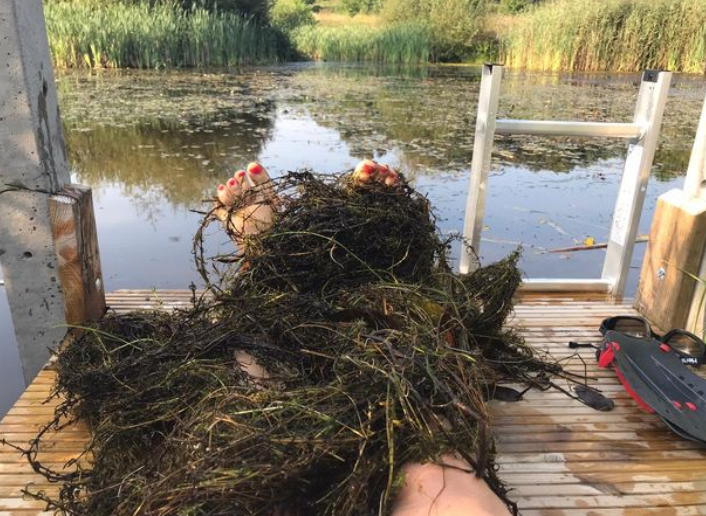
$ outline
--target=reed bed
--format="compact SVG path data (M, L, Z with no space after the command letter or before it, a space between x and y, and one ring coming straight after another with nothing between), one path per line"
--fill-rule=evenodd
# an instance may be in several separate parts
M509 28L502 42L502 52L505 63L510 66L544 70L611 71L635 71L650 68L702 74L706 72L706 0L596 0L589 2L578 2L574 0L557 0L543 4L525 15L520 16Z
M309 26L298 29L292 36L292 44L298 52L307 58L325 61L372 62L390 64L415 64L429 62L431 46L428 30L419 23L400 23L382 27L376 27L357 25L347 27Z
M277 35L272 29L260 27L252 21L234 13L212 13L200 8L185 11L174 2L149 4L140 2L134 4L110 3L103 4L51 2L44 5L50 48L56 67L120 68L148 68L230 66L252 63L278 62L280 53Z

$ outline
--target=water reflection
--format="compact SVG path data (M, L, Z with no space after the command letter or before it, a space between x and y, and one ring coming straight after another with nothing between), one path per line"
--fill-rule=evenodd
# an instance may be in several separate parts
M71 161L77 180L95 188L100 242L108 289L147 286L185 288L195 276L188 244L199 220L192 211L217 183L250 160L263 160L274 174L306 166L328 173L349 169L358 159L372 155L401 167L434 202L445 231L458 231L461 225L473 143L473 130L479 85L479 69L472 67L434 67L399 69L312 64L224 72L133 72L67 73L59 76L61 104ZM578 276L599 275L604 252L549 255L546 249L573 245L589 235L599 241L606 239L625 152L625 142L609 140L578 141L560 138L496 138L483 255L492 260L522 241L528 248L522 265L530 275ZM639 81L638 74L535 74L509 72L504 80L499 117L629 122L633 114ZM674 186L685 168L703 97L703 83L690 77L678 77L665 114L665 124L641 230L646 233L656 196ZM214 235L214 246L231 245Z
M242 112L229 109L210 117L187 121L176 118L160 118L134 125L94 125L66 126L66 141L70 161L83 183L91 185L112 184L121 186L122 195L133 199L135 208L148 220L153 220L155 211L166 201L171 205L180 209L194 208L194 200L205 197L220 179L232 173L233 165L257 158L271 135L275 118L275 102L268 100L259 103L255 112ZM145 191L153 194L145 197Z

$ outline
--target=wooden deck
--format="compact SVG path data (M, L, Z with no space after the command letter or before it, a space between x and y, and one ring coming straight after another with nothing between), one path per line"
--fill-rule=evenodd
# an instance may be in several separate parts
M512 494L525 516L613 516L624 515L645 516L658 515L687 516L706 515L706 446L684 440L669 432L657 417L640 411L625 393L612 372L597 370L592 350L583 350L582 355L595 385L616 401L616 408L608 413L597 412L557 392L532 392L520 403L493 403L494 425L499 443L500 474L513 490ZM528 343L558 359L568 359L571 354L567 346L568 340L597 341L599 321L610 315L634 313L629 304L616 304L583 296L549 297L545 296L525 296L516 309L512 325L521 328ZM0 447L0 516L31 516L43 514L43 503L22 499L21 489L34 481L33 488L55 493L57 488L32 473L24 458L7 447ZM35 429L50 417L53 404L43 404L54 379L53 371L44 370L0 423L0 438L23 444L33 437ZM108 296L108 304L119 311L153 307L156 302L166 309L189 303L191 293L182 291L120 291ZM39 459L60 465L74 455L89 436L82 428L71 428L53 437ZM583 365L577 357L568 362L569 368L583 371Z

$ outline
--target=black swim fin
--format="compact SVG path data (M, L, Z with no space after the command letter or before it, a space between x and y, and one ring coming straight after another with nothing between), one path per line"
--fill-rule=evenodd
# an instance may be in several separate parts
M635 337L619 332L610 330L605 333L605 341L598 355L599 367L613 367L627 391L644 410L658 415L678 434L691 439L706 443L706 380L695 374L683 364L678 354L670 346L651 337Z

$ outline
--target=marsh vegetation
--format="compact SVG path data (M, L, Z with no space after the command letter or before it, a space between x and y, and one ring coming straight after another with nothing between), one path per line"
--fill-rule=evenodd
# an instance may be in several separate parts
M152 68L230 66L297 60L335 61L414 65L419 63L500 60L511 66L542 70L613 71L637 71L648 67L703 74L706 69L706 0L595 0L587 3L564 0L221 0L44 0L47 23L55 64L60 67Z
M517 18L501 41L503 61L510 66L544 70L619 71L633 71L650 68L702 74L706 72L706 0L603 0L587 2L578 2L571 0L556 0L545 4Z

